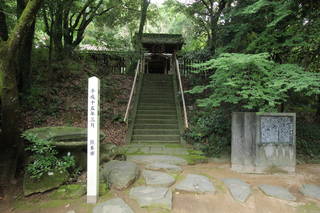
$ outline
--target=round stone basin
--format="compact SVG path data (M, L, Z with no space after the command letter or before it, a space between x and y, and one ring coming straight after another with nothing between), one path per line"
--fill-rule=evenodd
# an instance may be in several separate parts
M74 127L58 126L54 126L56 127L51 127L35 128L27 130L24 134L28 134L31 133L42 139L49 140L47 141L52 141L53 145L57 147L58 148L78 148L85 147L87 143L87 129L85 128ZM100 141L101 141L106 137L104 133L100 133Z

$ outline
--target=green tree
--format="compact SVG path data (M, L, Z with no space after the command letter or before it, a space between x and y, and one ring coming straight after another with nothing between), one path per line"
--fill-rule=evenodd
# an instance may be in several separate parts
M214 55L216 51L219 25L222 20L224 11L229 7L231 7L232 0L196 0L189 4L180 3L180 8L187 16L190 19L195 23L196 28L207 36L207 48L211 53L211 55Z
M46 1L44 6L42 10L42 15L45 27L45 31L50 37L50 56L52 49L54 57L58 59L62 59L66 55L70 55L71 53L81 42L83 40L85 31L89 24L97 17L103 15L107 13L119 5L117 1L91 0L80 0L76 1L62 0L57 1Z
M257 54L235 54L224 53L217 58L193 66L198 69L195 73L211 70L215 72L209 77L210 81L207 85L196 86L188 92L193 94L198 93L202 93L208 89L208 97L198 100L199 106L206 107L218 107L222 105L229 104L236 106L238 110L269 111L279 111L279 106L288 100L289 94L296 93L302 93L306 96L320 94L320 73L305 72L301 67L291 64L278 64L268 59L270 55L265 53Z

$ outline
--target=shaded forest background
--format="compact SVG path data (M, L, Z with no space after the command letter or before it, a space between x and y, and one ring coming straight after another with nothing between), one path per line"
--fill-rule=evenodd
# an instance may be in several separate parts
M188 104L191 126L184 135L187 141L211 156L227 153L230 148L230 116L232 111L259 111L298 112L297 128L298 146L297 150L301 161L319 162L320 158L320 92L319 88L320 58L320 2L311 0L197 0L182 2L174 0L167 0L161 6L147 0L59 0L55 1L43 0L1 0L0 5L0 48L1 150L15 150L15 160L25 152L20 136L21 132L28 128L50 125L69 125L85 127L86 110L83 105L86 99L86 83L88 76L97 75L103 80L102 91L103 100L102 115L109 143L122 144L126 126L121 123L131 84L133 68L139 56L139 40L143 32L182 34L185 39L185 44L179 54L179 60L190 62L190 71L185 77ZM108 57L106 66L87 52L103 51ZM118 64L120 59L123 70L113 71L110 64Z

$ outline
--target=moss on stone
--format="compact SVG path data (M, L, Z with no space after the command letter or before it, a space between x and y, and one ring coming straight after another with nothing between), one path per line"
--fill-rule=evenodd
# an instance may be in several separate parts
M85 194L86 192L86 186L81 184L72 184L68 185L65 185L60 187L49 195L50 198L55 199L74 199L79 198Z
M103 196L107 194L108 194L109 190L108 185L105 183L100 183L99 186L99 196Z
M58 187L68 180L69 176L70 175L66 172L53 171L51 175L46 174L42 176L39 180L35 179L31 179L29 175L26 173L24 177L23 186L24 195L26 196L30 195L34 193L44 192Z
M190 165L194 165L200 163L206 163L208 162L208 158L204 156L200 155L193 155L189 154L189 155L178 156L184 158L188 163Z
M27 130L22 134L33 134L37 136L38 138L46 140L51 140L54 145L58 147L73 147L84 146L86 145L87 137L87 129L85 128L72 127L64 126L53 126L49 127L35 128ZM100 140L104 140L105 136L101 131L100 136Z

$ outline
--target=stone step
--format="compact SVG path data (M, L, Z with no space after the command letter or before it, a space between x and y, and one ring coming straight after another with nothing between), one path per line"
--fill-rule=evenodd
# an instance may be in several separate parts
M173 81L168 79L166 80L147 80L143 81L143 84L150 85L168 85L172 86L173 85Z
M169 89L173 89L173 85L169 84L142 84L143 89L148 88L146 89L154 88L158 88Z
M141 97L140 102L147 102L154 103L152 102L161 103L174 103L174 99L173 98L161 97L149 98Z
M173 95L169 96L171 95L156 95L152 94L152 95L141 94L140 101L143 100L174 100L174 99Z
M175 115L158 114L157 114L137 114L136 118L139 119L177 119L177 116Z
M157 88L149 88L151 89L146 88L144 89L143 89L141 93L142 95L149 94L156 95L160 94L173 95L173 89L169 89Z
M151 93L147 94L149 93L143 93L139 96L141 96L141 98L152 98L150 99L155 98L161 98L174 99L174 96L173 95L168 93L168 94L163 93L163 94L158 93L158 94Z
M151 78L147 76L147 77L144 78L144 81L152 81L150 82L155 81L162 81L166 82L171 80L172 81L173 80L172 77L167 77L161 78L163 77L158 77L154 78L156 77L152 78L151 76Z
M145 134L150 135L179 135L180 132L179 129L139 129L137 128L133 130L134 134L141 135Z
M174 94L173 96L172 92L168 92L164 93L163 91L163 93L159 92L144 92L140 94L141 98L144 97L163 97L174 98Z
M167 141L163 140L137 140L133 139L132 142L133 143L139 143L137 144L146 143L167 143L176 144L180 144L180 141L174 140L165 140Z
M152 82L153 81L149 82L151 81L147 81L143 82L143 85L150 86L156 86L154 85L159 86L168 86L173 87L173 83L172 81L166 82L154 82L156 81Z
M172 115L176 115L176 111L175 109L163 110L159 109L157 110L152 109L148 110L137 110L137 114L139 115L140 114L145 114L143 115L150 114L161 114Z
M153 74L145 74L144 76L144 80L156 80L154 81L163 80L167 80L171 79L172 81L172 77L171 75L167 75L159 74L161 75Z
M152 141L156 140L161 141L179 141L180 139L180 135L176 134L170 135L148 135L140 134L142 135L138 134L140 135L133 134L132 138L133 138L134 142L135 140L138 141L136 140L147 141Z
M143 89L144 90L148 89L149 90L154 90L158 89L167 90L173 90L173 86L167 85L159 85L153 84L155 85L142 85Z
M143 83L142 85L143 89L148 88L148 89L153 88L160 88L169 89L173 89L173 84L169 83L171 84L164 84L158 83L160 84L154 83Z
M136 119L136 124L176 124L177 126L178 122L177 119Z
M145 129L143 128L150 129L171 129L175 128L174 129L178 128L178 125L176 124L135 124L135 128L138 129Z
M145 109L176 109L175 104L165 103L147 103L149 104L143 103L139 103L138 108L138 110Z
M169 104L163 105L164 104L160 105L159 104L157 105L153 105L149 104L151 105L138 105L138 110L176 110L176 109L175 105L167 105Z
M171 101L140 101L139 104L142 105L152 105L150 104L157 105L168 105L175 106L175 102L173 100Z
M164 163L182 166L185 165L189 164L188 163L185 159L179 157L168 155L130 155L127 160L133 162L140 164L145 164L145 165L153 163Z

